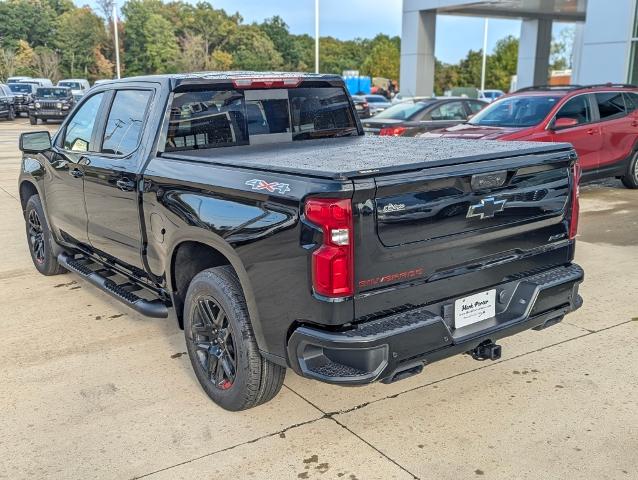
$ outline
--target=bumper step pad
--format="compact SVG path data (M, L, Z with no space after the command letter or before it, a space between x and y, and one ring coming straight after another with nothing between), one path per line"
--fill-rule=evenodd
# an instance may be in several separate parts
M168 318L168 309L166 304L159 299L153 300L146 300L132 293L131 283L127 281L122 284L118 284L109 278L115 274L103 266L96 263L96 270L90 268L86 258L76 258L66 253L60 253L58 256L58 261L63 267L80 275L86 280L119 301L145 316L156 318Z
M577 265L570 265L535 274L502 285L512 292L508 308L493 318L477 324L455 330L437 312L442 311L444 302L414 309L365 322L345 331L327 331L308 326L300 326L291 335L288 345L288 354L292 368L301 375L329 383L351 385L364 384L379 380L388 383L420 372L425 364L470 351L481 345L530 329L541 329L559 322L565 314L577 309L583 304L578 292L578 286L583 280L585 272Z

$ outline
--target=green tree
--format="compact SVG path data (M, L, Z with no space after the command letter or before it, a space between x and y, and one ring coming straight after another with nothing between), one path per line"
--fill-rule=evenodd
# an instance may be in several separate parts
M399 79L400 57L400 46L395 42L386 37L372 42L372 47L362 66L362 73L374 77L381 77L389 79Z
M163 73L172 72L176 70L179 49L177 39L172 31L172 24L167 20L158 14L151 14L145 23L143 32L146 45L146 65L148 73Z
M20 40L25 41L33 47L38 46L46 46L50 44L56 28L56 13L49 3L41 0L8 0L0 2L0 43L2 47L16 48Z
M103 20L88 7L84 7L69 11L59 16L58 21L58 29L55 40L55 44L61 55L61 66L64 74L73 77L80 75L87 75L89 69L94 66L95 58L95 49L100 47L104 42L106 37Z
M304 48L305 46L299 36L291 35L289 31L289 27L281 17L275 16L264 21L259 27L270 39L273 43L277 51L281 53L283 61L283 68L287 70L293 70L300 71L307 70L309 65L315 62L313 57L309 63L306 57L307 53ZM314 51L310 54L314 57Z
M270 38L258 27L254 25L242 25L237 29L236 33L229 38L223 50L233 54L233 68L249 70L278 70L282 68L283 62L282 55L278 52Z
M127 75L133 75L143 74L149 72L147 49L147 39L145 31L145 26L151 14L158 14L162 9L162 3L158 0L129 0L123 6L121 10L125 21L124 25L125 37L123 42L124 48L124 55L123 57L127 67ZM168 32L173 33L172 25Z

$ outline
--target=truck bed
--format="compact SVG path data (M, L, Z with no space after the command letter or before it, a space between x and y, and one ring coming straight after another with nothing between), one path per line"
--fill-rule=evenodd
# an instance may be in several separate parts
M530 155L569 151L571 145L564 143L553 143L482 140L398 138L373 136L352 137L311 140L265 145L247 146L163 153L162 157L264 170L269 172L294 173L310 176L334 179L345 179L378 175L384 173L402 172L434 167Z

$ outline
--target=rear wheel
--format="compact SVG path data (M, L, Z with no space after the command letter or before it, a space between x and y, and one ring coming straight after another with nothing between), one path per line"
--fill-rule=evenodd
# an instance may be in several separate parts
M622 181L625 187L632 189L638 189L638 152L634 152L632 159L629 163L628 168L626 174L622 177Z
M262 357L258 349L252 328L244 296L236 275L231 267L224 266L204 270L194 277L188 289L184 312L184 326L187 348L193 369L203 389L212 400L226 410L239 411L254 407L270 400L281 390L285 375L285 368L275 364Z
M27 202L25 211L26 229L29 250L35 267L41 274L49 276L61 274L67 271L58 263L54 247L55 244L45 217L39 195L32 195Z

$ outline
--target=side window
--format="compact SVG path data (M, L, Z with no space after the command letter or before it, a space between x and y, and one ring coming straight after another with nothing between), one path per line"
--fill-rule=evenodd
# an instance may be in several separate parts
M617 118L624 116L626 112L625 104L623 98L622 92L609 92L607 93L596 93L595 96L598 106L601 121Z
M624 94L627 111L629 114L637 109L638 109L638 94L633 92L625 92Z
M573 119L577 120L578 124L583 124L591 122L591 116L590 105L586 95L579 95L566 102L561 108L556 115L556 119L565 118Z
M67 126L63 142L63 149L80 152L95 151L95 145L91 144L91 140L97 114L104 94L100 93L93 96L84 103L74 114Z
M128 155L136 149L139 143L144 122L144 118L152 91L134 90L121 90L116 92L109 114L104 134L104 139L102 145L102 153L121 155Z
M430 115L432 120L466 120L466 113L463 106L462 102L449 102L451 103L446 103L437 108L433 109Z
M472 114L476 114L486 106L486 104L479 102L473 101L469 101L468 104Z

